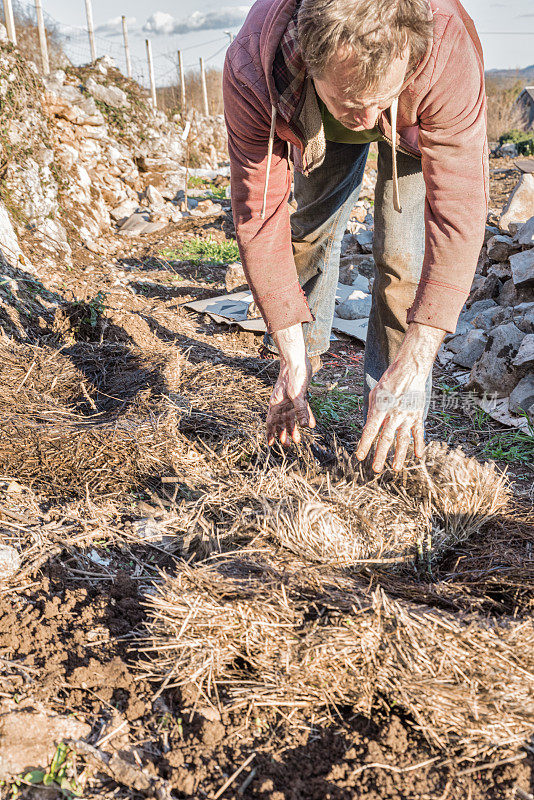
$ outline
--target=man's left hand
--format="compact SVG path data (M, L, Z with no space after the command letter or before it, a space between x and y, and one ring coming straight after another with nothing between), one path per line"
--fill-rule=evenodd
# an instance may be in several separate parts
M372 467L377 473L383 469L390 449L395 443L394 470L402 469L412 438L416 457L422 458L424 447L425 385L444 335L445 331L411 322L396 359L386 371L370 393L367 420L356 453L358 460L365 460L374 442L376 446Z

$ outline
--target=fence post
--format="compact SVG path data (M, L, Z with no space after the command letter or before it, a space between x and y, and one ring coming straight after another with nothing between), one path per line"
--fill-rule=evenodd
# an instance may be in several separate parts
M3 0L4 12L5 19L8 37L11 42L15 45L17 45L17 41L16 32L13 13L12 4L11 0Z
M179 49L178 54L178 72L180 87L181 109L181 113L185 112L186 106L186 93L184 71L183 64L182 53Z
M85 0L86 11L87 25L90 47L91 58L91 62L94 63L97 58L95 41L94 34L94 30L92 10L92 4L91 0Z
M151 44L150 40L146 38L146 46L148 66L149 74L151 97L152 103L155 108L157 108L157 99L154 75L152 55Z
M122 28L124 44L126 65L127 77L131 79L132 77L131 61L130 56L128 34L126 15L122 15Z
M202 56L199 59L202 90L204 115L209 117L209 110L207 90L205 70L204 66L204 62Z
M50 69L46 33L43 14L42 4L41 0L35 0L35 4L39 37L43 74L47 77L50 73Z

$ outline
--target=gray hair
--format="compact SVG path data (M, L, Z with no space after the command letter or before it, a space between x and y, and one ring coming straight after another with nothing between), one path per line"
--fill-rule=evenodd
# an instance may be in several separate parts
M410 47L410 67L414 67L423 59L432 38L433 21L427 0L302 0L298 14L298 38L303 59L311 75L317 77L322 76L334 56L346 62L352 74L352 83L359 91L374 91L393 60L400 57Z

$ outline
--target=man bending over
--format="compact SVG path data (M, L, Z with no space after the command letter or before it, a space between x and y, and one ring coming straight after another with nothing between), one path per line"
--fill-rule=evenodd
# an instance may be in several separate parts
M375 277L365 354L364 429L355 455L363 460L375 443L373 469L382 470L390 447L395 446L394 469L401 469L412 438L416 456L421 457L424 445L424 422L430 401L432 364L446 332L455 332L458 316L469 292L483 240L487 211L488 175L483 56L473 22L457 0L257 0L227 54L223 83L230 156L233 212L242 262L251 290L267 326L267 347L280 355L280 372L269 403L267 426L268 443L300 441L299 427L316 425L306 397L313 366L328 349L334 310L341 242L353 206L358 199L370 142L378 141L378 174L375 197L374 240ZM290 159L293 163L296 210L290 215L288 200L291 188Z

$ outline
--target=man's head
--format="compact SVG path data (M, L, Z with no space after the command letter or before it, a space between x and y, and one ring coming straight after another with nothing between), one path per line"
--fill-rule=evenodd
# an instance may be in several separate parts
M333 116L349 128L360 130L374 127L380 112L389 107L401 89L409 69L419 63L425 54L432 35L433 24L427 0L302 0L298 16L298 34L301 53L319 95Z

